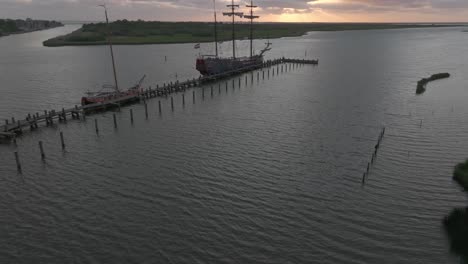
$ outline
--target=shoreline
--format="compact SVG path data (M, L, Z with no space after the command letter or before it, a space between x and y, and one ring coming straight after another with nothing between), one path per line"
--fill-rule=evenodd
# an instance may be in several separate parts
M211 23L199 22L147 22L117 21L110 24L111 29L114 33L112 40L112 45L148 45L171 44L204 43L208 43L213 42ZM379 24L375 23L361 24L325 24L319 23L315 24L267 23L256 24L255 39L276 39L288 37L300 37L308 34L312 32L326 32L349 31L405 29L459 27L467 27L463 24ZM100 23L97 24L85 24L79 29L68 34L49 39L43 42L44 47L83 46L99 46L108 44L103 34L104 24ZM246 32L248 24L238 24L238 36L235 40L244 40L249 36ZM226 31L221 28L219 38L220 42L228 41L232 40L230 35L222 34ZM228 24L218 24L219 28ZM185 29L192 26L192 31ZM120 30L125 32L116 32Z

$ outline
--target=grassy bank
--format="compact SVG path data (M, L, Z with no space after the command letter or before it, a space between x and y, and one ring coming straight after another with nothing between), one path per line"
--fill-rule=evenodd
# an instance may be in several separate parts
M205 42L209 42L213 41L213 37L214 27L213 23L199 22L156 22L119 20L110 24L110 29L112 41L116 44L132 45L141 44L193 43ZM333 31L356 30L387 29L415 28L436 27L445 27L451 25L415 24L372 24L362 23L358 24L354 23L345 24L331 23L260 23L255 25L255 37L261 39L300 36L312 31ZM85 24L79 29L69 34L50 39L44 42L44 46L89 45L102 45L106 43L106 26L103 22L94 24ZM220 41L225 41L231 39L231 24L218 23L218 33ZM243 39L249 36L249 24L236 24L236 38Z
M465 263L468 263L468 207L466 208L457 208L453 209L451 213L444 219L444 223L447 234L450 241L451 250L462 257ZM468 192L468 160L463 163L458 164L454 170L453 178Z

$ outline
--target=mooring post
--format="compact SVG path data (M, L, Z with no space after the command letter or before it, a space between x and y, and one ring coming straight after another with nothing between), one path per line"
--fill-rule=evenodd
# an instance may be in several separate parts
M146 100L144 104L145 112L145 118L148 119L148 107L146 102Z
M21 125L20 120L17 120L17 124L19 132L22 133L22 129Z
M262 71L262 78L264 81L265 77L265 73L263 69Z
M227 93L228 90L228 82L226 80L225 87Z
M21 168L21 164L19 158L18 152L14 152L14 154L16 162L18 172L21 173L22 169Z
M213 86L210 87L211 91L211 96L213 99Z
M195 91L193 91L193 104L195 104Z
M114 128L117 129L117 124L116 115L117 114L113 113L113 118Z
M45 160L45 156L46 158L43 147L43 142L41 141L39 141L39 147L42 161L43 160Z
M259 72L257 72L257 83L259 80Z
M61 142L62 150L65 150L65 145L63 133L61 130L60 134L60 138Z
M171 98L171 110L174 111L174 101L172 95Z
M238 83L239 89L241 86L241 78L239 76Z
M185 94L186 93L182 94L182 105L185 106Z
M248 82L248 78L246 74L245 79L245 84L247 87Z
M236 80L232 79L232 85L233 91L235 88L235 81Z
M159 99L158 103L158 107L159 113L161 116L162 113L161 102Z
M130 109L130 113L131 123L132 125L134 123L133 110L134 109Z
M95 126L96 134L99 134L98 121L99 120L95 119Z
M421 118L420 123L420 129L422 126L423 120Z
M204 101L205 95L205 87L203 87L202 90L202 98Z

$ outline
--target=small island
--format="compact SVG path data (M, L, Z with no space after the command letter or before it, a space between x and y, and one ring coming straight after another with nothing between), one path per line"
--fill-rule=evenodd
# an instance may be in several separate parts
M214 23L206 22L169 22L149 21L137 20L139 21L118 20L109 24L109 29L107 28L105 23L92 23L83 25L81 28L69 34L46 40L43 44L50 47L61 46L96 45L106 45L106 32L109 30L113 44L122 45L155 44L184 43L191 43L212 42L214 33ZM454 26L445 24L441 25L433 24L400 24L378 23L256 23L254 26L254 37L258 39L289 37L301 36L312 31L334 31L357 30L388 29L440 27ZM232 39L232 24L219 22L217 26L218 37L219 41L224 41ZM236 39L245 39L249 37L250 24L246 23L236 24Z
M426 86L429 82L450 77L450 74L448 73L440 73L432 75L428 78L424 78L419 81L418 81L417 85L416 94L420 94L424 93L426 89L425 88Z
M12 20L14 19L0 19L0 36L7 36L13 34L18 34L25 33L42 30L64 26L61 22L54 21L40 20L33 20L29 18L25 20L18 19Z
M451 246L451 250L462 257L465 263L468 261L468 207L466 208L457 208L453 209L451 213L444 219L444 223L447 234L450 241ZM468 160L463 163L458 164L455 168L453 178L468 192Z

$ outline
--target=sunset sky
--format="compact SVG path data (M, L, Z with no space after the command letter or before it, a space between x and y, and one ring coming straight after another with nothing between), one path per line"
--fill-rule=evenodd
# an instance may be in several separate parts
M261 21L298 22L464 22L468 21L468 0L258 0L253 3L261 6L256 10L262 17ZM92 0L0 0L0 18L26 18L89 21L102 20L102 10L95 6L106 2L109 7L111 19L136 19L170 21L210 21L212 17L212 0L108 0L104 1ZM217 0L218 11L224 11L227 0ZM245 6L245 1L234 1L238 4Z

